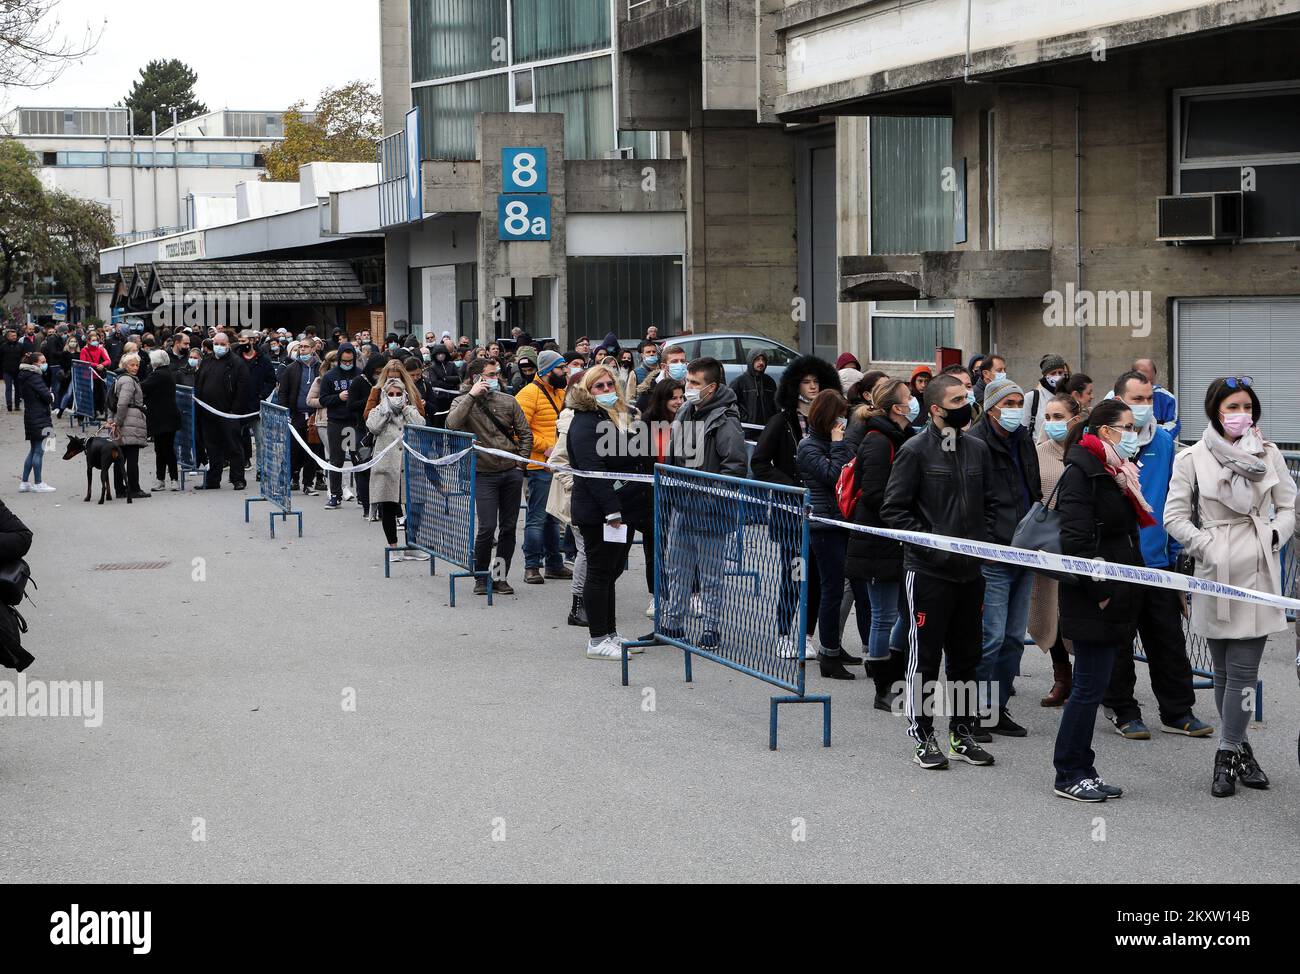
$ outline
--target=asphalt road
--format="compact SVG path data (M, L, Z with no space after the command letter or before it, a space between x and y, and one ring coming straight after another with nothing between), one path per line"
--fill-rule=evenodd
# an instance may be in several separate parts
M0 880L8 882L527 881L1214 882L1295 881L1300 853L1300 771L1295 760L1300 708L1289 633L1271 641L1264 664L1266 722L1251 728L1257 754L1274 781L1272 789L1217 801L1208 794L1214 743L1157 733L1151 742L1125 742L1098 719L1098 767L1127 793L1123 800L1089 807L1052 797L1051 749L1059 712L1036 706L1051 677L1048 660L1030 648L1012 710L1031 736L992 744L997 766L924 773L913 765L901 720L870 709L870 682L830 683L811 673L810 687L834 694L834 747L821 748L819 707L783 708L780 751L767 750L767 687L716 665L697 661L693 685L683 683L680 652L657 647L632 660L632 687L619 686L619 665L584 659L585 632L567 627L568 583L523 586L490 609L463 584L457 609L448 606L445 570L430 580L425 564L405 563L383 578L381 531L354 507L326 513L321 496L303 499L306 535L269 538L264 504L247 526L235 492L160 495L135 503L83 504L84 463L60 461L66 428L45 467L55 495L18 494L22 424L17 414L0 416L3 499L37 534L30 560L39 587L25 644L37 657L28 679L103 681L103 725L72 718L0 717ZM620 587L621 631L643 631L644 586L639 553ZM1150 723L1156 720L1149 685L1140 671L1139 692ZM1212 695L1199 692L1198 713L1214 720ZM156 563L139 570L96 570L108 563Z

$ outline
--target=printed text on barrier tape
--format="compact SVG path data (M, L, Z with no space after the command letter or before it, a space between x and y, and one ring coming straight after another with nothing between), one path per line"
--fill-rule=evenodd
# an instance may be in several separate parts
M1234 586L1162 570L1023 549L989 542L978 542L932 534L866 526L810 515L811 520L846 529L879 536L951 553L1016 565L1032 569L1041 569L1093 577L1103 576L1113 580L1223 598L1255 604L1300 609L1300 600Z

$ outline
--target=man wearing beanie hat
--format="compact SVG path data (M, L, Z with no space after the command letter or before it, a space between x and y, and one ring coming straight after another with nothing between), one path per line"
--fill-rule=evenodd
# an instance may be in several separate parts
M1026 424L1031 441L1041 439L1047 402L1055 395L1065 391L1065 384L1070 374L1069 366L1061 355L1054 353L1047 353L1040 361L1040 370L1042 374L1038 385L1029 395L1026 405Z
M1027 731L1011 719L1007 705L1014 677L1018 675L1028 617L1034 574L1026 568L999 562L983 562L980 568L985 580L981 662L977 668L981 706L985 714L982 731L1013 737L1024 737ZM997 513L990 540L1009 546L1017 526L1042 493L1036 449L1024 426L1025 398L1022 388L1008 378L996 378L987 384L983 398L984 413L968 434L985 442L991 455L991 478L984 487L994 497Z
M536 374L519 389L516 398L533 433L531 459L537 461L548 460L557 443L556 425L564 405L567 379L563 356L552 350L537 353L528 348L520 351L520 361L536 361ZM566 579L573 577L571 571L564 566L559 521L545 511L553 475L549 469L533 464L528 467L526 486L527 509L523 549L525 560L525 583L543 585L545 578Z
M522 346L516 354L512 366L512 376L508 386L508 392L515 396L535 378L537 370L538 352L533 346Z

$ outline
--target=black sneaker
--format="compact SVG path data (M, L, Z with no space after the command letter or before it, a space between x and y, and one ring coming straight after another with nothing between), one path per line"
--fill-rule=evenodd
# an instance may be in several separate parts
M1095 787L1095 782L1091 779L1084 779L1074 784L1066 787L1056 787L1053 792L1060 797L1080 802L1089 803L1103 802L1107 800L1107 795Z
M304 483L301 488L302 495L310 496L314 496L316 493L315 489L308 483Z
M1108 784L1102 778L1098 777L1092 780L1093 787L1104 794L1108 800L1121 798L1123 794L1123 790L1121 787Z
M479 578L475 580L473 592L474 595L479 596L486 596L487 592L487 583L485 579Z
M927 736L925 741L917 743L915 747L914 762L922 768L929 770L940 770L949 768L949 760L944 755L938 746L933 733Z
M985 722L985 718L982 718L971 730L971 737L976 743L983 744L992 743L993 736Z
M968 727L964 725L949 733L949 757L978 766L994 765L994 757L982 748L974 739Z
M987 728L991 733L1009 737L1020 738L1026 737L1028 732L1024 727L1018 724L1010 717L1009 710L1003 708L1000 712L998 721L994 726Z
M503 580L493 582L493 594L516 595L515 590L510 586L508 582Z
M341 498L334 496L330 496L325 505L325 510L337 510L341 508Z

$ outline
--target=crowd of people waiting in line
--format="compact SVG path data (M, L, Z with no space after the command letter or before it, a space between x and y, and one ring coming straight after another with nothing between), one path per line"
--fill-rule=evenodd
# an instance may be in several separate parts
M1205 431L1194 446L1178 451L1179 406L1145 358L1104 387L1048 353L1029 391L1008 377L1005 360L994 353L942 369L918 365L907 378L862 369L855 356L797 358L774 381L761 351L730 384L718 360L696 359L652 331L632 350L611 333L595 348L583 337L570 352L528 338L476 347L447 333L385 337L304 334L167 331L134 337L119 329L50 328L42 335L8 331L0 348L8 408L23 408L29 450L20 490L43 491L40 441L70 402L70 359L118 374L110 401L95 393L125 454L125 489L140 498L139 450L154 442L157 491L176 486L177 384L220 413L248 415L266 398L288 407L294 428L335 467L362 465L415 423L468 432L499 454L480 454L476 481L475 594L515 594L509 583L520 509L524 505L524 582L565 581L572 587L568 624L588 628L587 657L621 659L614 592L637 532L644 546L649 616L655 616L652 488L626 474L646 474L658 463L807 489L812 498L808 630L822 678L851 681L859 665L874 683L874 707L906 716L914 763L925 769L995 763L984 744L1027 735L1009 711L1027 635L1052 658L1053 682L1040 704L1063 709L1055 747L1055 795L1088 803L1122 795L1096 771L1092 740L1098 708L1126 740L1152 737L1135 695L1134 636L1141 635L1162 731L1201 739L1216 730L1197 716L1183 621L1209 644L1220 725L1210 788L1217 797L1269 785L1247 735L1265 639L1288 628L1282 608L1206 597L1082 576L1061 581L1001 562L980 560L853 530L849 525L927 532L955 539L1011 544L1017 527L1038 501L1058 513L1063 554L1179 572L1280 595L1280 551L1295 532L1296 485L1279 450L1262 435L1263 404L1248 375L1216 378L1204 393ZM666 584L657 633L714 649L723 640L723 530L688 511L668 525ZM400 451L392 450L367 472L323 472L310 451L292 444L293 487L307 495L326 490L328 511L355 501L366 519L379 522L397 557L428 557L397 543L404 499ZM255 418L230 419L202 409L195 434L207 489L220 489L224 469L235 489L245 489ZM793 604L795 552L790 551L777 610L777 656L796 657ZM949 683L980 688L975 709L935 706L941 662ZM841 637L854 606L865 659L846 651ZM849 514L840 505L846 466L858 493ZM655 431L649 451L631 446L637 423ZM945 747L935 738L935 710L950 716Z

